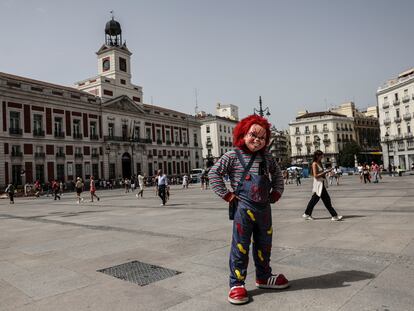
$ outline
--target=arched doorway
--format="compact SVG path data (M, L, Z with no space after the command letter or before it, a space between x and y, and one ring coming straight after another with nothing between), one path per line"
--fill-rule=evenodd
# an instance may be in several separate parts
M122 177L125 178L131 178L131 155L127 152L125 152L122 156Z

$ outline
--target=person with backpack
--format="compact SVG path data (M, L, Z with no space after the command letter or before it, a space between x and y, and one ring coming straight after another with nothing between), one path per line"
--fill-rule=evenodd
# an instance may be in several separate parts
M210 186L215 193L229 203L229 217L233 222L233 234L230 255L230 275L228 301L233 304L243 304L249 302L249 297L245 285L249 256L250 245L253 240L253 256L256 269L256 287L264 289L286 289L290 284L283 274L273 274L270 265L273 229L272 224L271 205L279 200L284 190L284 184L281 169L266 148L270 138L270 124L266 119L257 115L251 115L240 121L236 126L233 133L233 139L236 149L225 153L214 165L209 172ZM227 188L223 180L226 175L230 177L232 191Z

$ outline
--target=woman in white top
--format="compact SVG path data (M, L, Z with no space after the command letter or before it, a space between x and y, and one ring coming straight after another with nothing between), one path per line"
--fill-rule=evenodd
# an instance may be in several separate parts
M316 150L313 157L312 169L312 173L314 177L313 184L312 196L309 202L306 210L302 217L307 220L313 220L312 213L315 206L321 198L325 206L332 216L331 221L337 221L342 220L343 217L338 215L332 205L330 197L326 189L328 186L326 180L326 174L330 172L332 168L328 170L323 170L322 165L323 152L319 150Z

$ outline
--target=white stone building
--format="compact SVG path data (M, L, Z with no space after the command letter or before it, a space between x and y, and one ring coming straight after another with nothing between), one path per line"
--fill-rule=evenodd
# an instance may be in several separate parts
M395 78L388 81L382 86L377 89L377 99L379 114L381 138L381 142L384 156L384 167L389 169L390 166L395 166L405 170L409 169L414 162L414 142L412 124L414 97L414 68L400 74Z
M224 104L218 103L217 102L216 109L216 115L220 117L226 118L231 120L238 121L239 119L238 106L230 104L222 105Z
M227 118L208 114L202 112L197 115L197 119L201 124L201 132L202 154L205 166L209 167L226 152L233 149L233 131L238 121ZM219 110L220 106L217 106L217 110Z
M333 166L337 165L338 155L344 144L355 139L354 122L353 118L347 117L344 115L328 111L326 112L315 112L311 113L305 112L300 112L294 121L289 124L289 130L292 152L291 156L293 164L305 164L311 162L314 151L321 150L325 153L325 161Z

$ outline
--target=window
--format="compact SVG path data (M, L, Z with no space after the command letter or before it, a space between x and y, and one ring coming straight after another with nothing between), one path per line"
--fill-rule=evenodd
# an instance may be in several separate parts
M310 136L306 136L306 143L309 143L310 141Z
M184 144L185 143L187 143L187 135L186 131L183 131L182 134Z
M317 132L317 125L313 125L313 132Z
M122 127L122 137L124 140L128 138L128 126L127 124L123 124Z
M44 165L42 164L36 164L35 169L35 179L40 181L42 184L44 181Z
M300 134L299 127L296 127L296 131L295 132L296 134Z
M407 123L407 133L411 133L411 128L410 123Z
M206 133L210 133L210 126L207 125L206 128Z
M397 134L400 135L401 135L401 128L399 125L397 128Z
M109 123L108 126L108 136L113 137L114 135L114 125L113 123Z
M20 112L12 111L10 111L10 127L13 129L20 129Z
M78 155L82 155L82 148L80 147L75 147L75 156Z
M79 136L80 134L81 124L81 120L77 119L74 119L73 122L73 135L75 136Z
M103 92L104 95L113 96L113 92L109 90L104 89Z
M395 100L398 101L399 97L398 98L398 93L393 94L395 95Z
M91 121L93 122L90 122L90 136L93 137L97 136L97 123L95 121Z
M127 72L127 63L125 58L119 57L119 69L122 71Z
M174 138L175 142L179 142L179 132L178 131L174 131Z
M34 132L38 132L42 131L43 126L42 123L43 116L39 114L34 114L33 119L33 128Z
M90 149L92 150L92 156L93 156L96 155L94 156L98 155L98 148L94 148Z
M146 139L151 139L151 128L148 128L147 126L146 131Z
M159 141L161 141L162 137L161 139L161 131L162 130L158 129L156 131L156 139Z
M171 137L171 131L168 129L166 129L166 140L169 141L170 141Z
M327 124L323 124L323 129L324 131L328 131L328 129Z
M123 85L127 84L126 83L126 80L122 79L120 79L120 83Z
M309 126L305 126L305 133L309 133L310 131L309 130Z
M138 126L137 125L134 129L134 137L135 139L139 139L140 137L140 127Z
M396 109L396 117L399 118L400 116L400 110L398 109Z
M63 127L63 119L60 117L55 117L54 121L54 125L55 133L58 134L64 132L62 131Z

